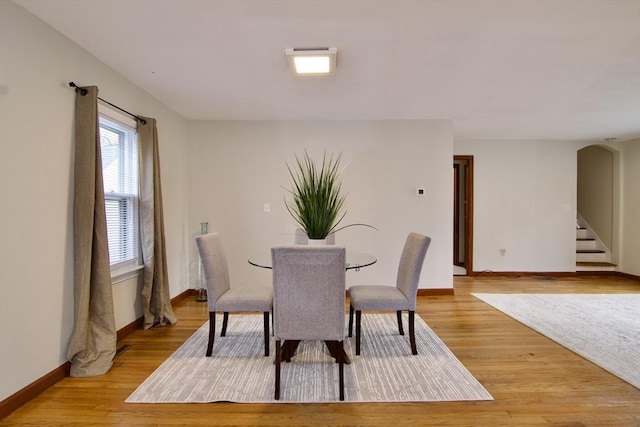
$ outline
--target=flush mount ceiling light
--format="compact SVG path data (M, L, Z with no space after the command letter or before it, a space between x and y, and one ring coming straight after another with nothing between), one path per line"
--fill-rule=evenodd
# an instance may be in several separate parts
M291 71L297 75L315 76L333 74L335 71L337 55L337 48L287 48L285 51Z

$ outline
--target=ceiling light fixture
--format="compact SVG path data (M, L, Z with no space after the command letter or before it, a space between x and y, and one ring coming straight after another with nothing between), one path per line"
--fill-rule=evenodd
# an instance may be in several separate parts
M288 48L284 50L291 70L296 75L314 76L334 74L337 60L337 48Z

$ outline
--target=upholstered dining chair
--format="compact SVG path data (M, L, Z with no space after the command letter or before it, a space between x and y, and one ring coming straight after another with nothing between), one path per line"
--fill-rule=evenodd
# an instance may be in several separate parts
M404 246L400 259L395 287L389 286L356 285L349 288L350 307L349 314L349 337L352 337L354 311L356 319L356 355L360 355L361 331L361 311L396 311L397 317L399 334L404 335L402 320L402 311L408 311L409 330L411 350L413 355L417 354L414 323L416 306L417 291L422 268L426 253L432 238L416 233L409 233Z
M280 399L281 360L290 361L300 340L324 340L331 354L339 364L339 398L344 401L344 365L346 356L343 346L345 335L345 248L334 246L298 246L272 247L273 284L274 298L273 315L276 344L275 371L275 400Z
M211 233L195 237L202 264L207 288L207 297L209 313L209 332L206 354L209 358L212 354L215 336L215 320L216 312L223 312L223 321L221 333L221 337L226 336L229 312L262 312L264 319L264 355L269 357L269 315L273 305L273 289L269 286L231 287L228 266L221 239L218 233Z

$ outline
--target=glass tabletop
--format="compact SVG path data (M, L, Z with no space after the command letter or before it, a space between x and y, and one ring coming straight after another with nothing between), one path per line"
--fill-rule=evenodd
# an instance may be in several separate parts
M378 261L373 255L347 250L346 253L346 270L352 270L359 271L360 268L366 267L372 265ZM249 257L248 262L252 265L263 268L272 269L272 261L270 252L260 254Z

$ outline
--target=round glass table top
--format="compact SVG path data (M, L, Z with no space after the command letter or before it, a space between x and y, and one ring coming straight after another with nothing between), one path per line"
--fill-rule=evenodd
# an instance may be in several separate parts
M372 255L346 250L346 269L358 271L360 268L369 266L377 262L377 258ZM248 262L252 265L263 268L271 269L272 265L271 252L267 252L262 254L256 255L249 257Z

